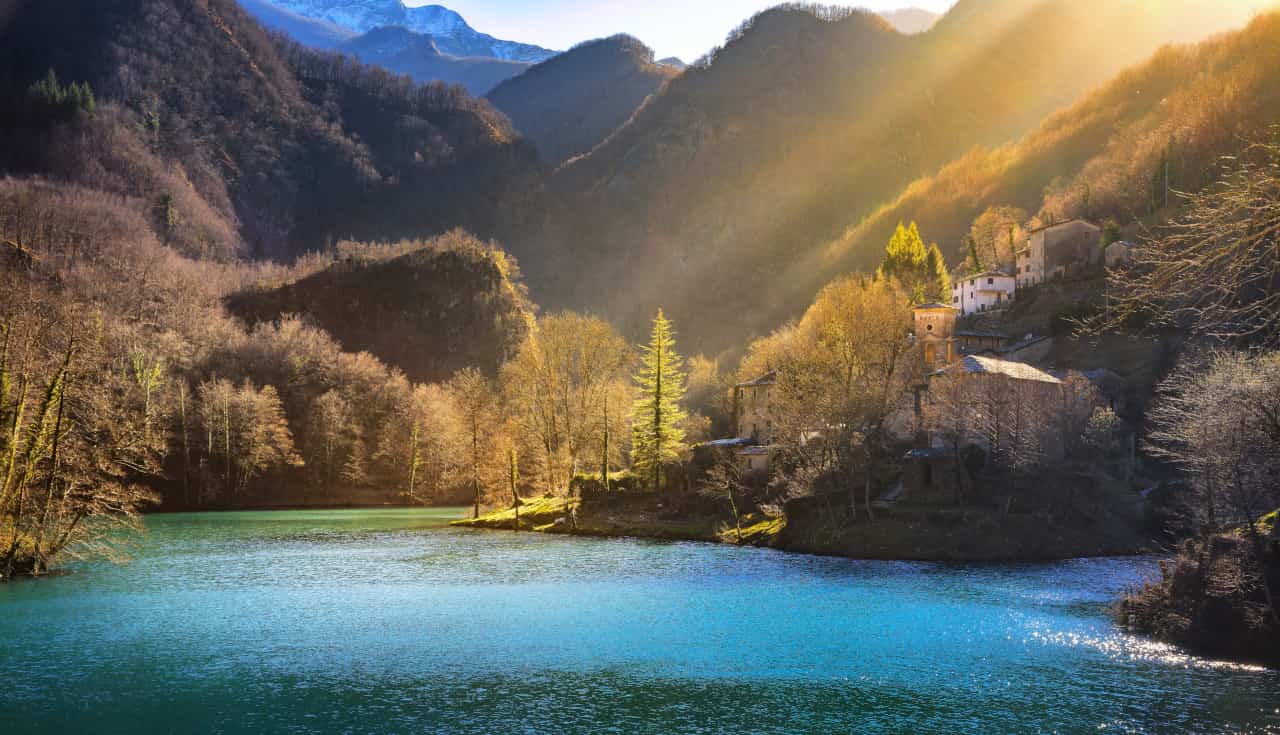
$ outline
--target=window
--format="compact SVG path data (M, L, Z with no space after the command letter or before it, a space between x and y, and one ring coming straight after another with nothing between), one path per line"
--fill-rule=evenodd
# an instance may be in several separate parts
M928 324L926 328L927 331L932 332L934 328L933 324Z
M953 297L953 303L959 303L960 299L958 296L957 297Z
M988 285L994 285L994 278L988 278Z

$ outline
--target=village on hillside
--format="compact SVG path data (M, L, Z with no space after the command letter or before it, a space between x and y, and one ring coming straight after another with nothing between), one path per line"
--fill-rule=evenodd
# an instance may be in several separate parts
M1016 428L990 430L989 422L1002 418L991 414L1010 408L1016 420L1021 409L1040 414L1047 410L1052 428L1055 410L1083 412L1085 418L1102 411L1122 422L1131 420L1128 381L1114 370L1101 366L1080 370L1066 369L1055 362L1055 336L1047 333L1007 333L1001 326L1008 311L1016 304L1048 286L1098 278L1104 268L1120 268L1130 261L1133 242L1104 242L1102 228L1081 218L1033 229L1016 253L1014 270L957 267L950 275L951 303L923 303L912 307L913 329L909 339L914 402L885 422L894 441L913 447L903 458L901 480L884 491L877 502L883 508L899 503L915 507L1010 501L1005 488L979 488L973 463L963 460L972 453L1001 454L991 445ZM733 452L744 475L767 474L777 452L774 404L780 371L773 370L733 387L733 437L709 442L706 446ZM1131 433L1122 440L1129 448L1124 473L1130 481L1135 460ZM1063 453L1065 443L1037 438L1039 451ZM831 427L814 427L813 436Z

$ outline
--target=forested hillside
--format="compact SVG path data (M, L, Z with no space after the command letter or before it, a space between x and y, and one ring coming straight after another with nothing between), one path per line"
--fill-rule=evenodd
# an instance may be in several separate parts
M870 266L879 247L853 253L841 266L810 273L808 282L788 283L776 277L899 194L905 186L979 145L996 145L1020 136L1045 118L1171 39L1192 38L1247 21L1248 8L1193 0L1160 4L1159 11L1138 0L1089 5L1063 0L962 1L928 33L904 37L874 15L790 6L767 11L746 24L723 48L673 81L606 143L556 174L556 187L569 198L568 217L546 233L546 254L535 261L518 248L536 295L554 305L590 306L631 325L660 302L670 308L679 323L693 324L687 338L711 350L730 347L799 313L817 288L852 264Z
M1100 221L1113 220L1122 225L1146 222L1181 204L1180 192L1197 192L1220 176L1220 158L1237 154L1249 142L1267 138L1269 128L1280 121L1280 13L1261 16L1245 29L1194 45L1167 47L1143 64L1129 70L1044 123L1017 142L995 148L975 148L933 175L913 182L903 194L856 225L813 258L797 262L786 277L804 278L806 273L853 267L863 261L865 252L886 240L898 221L917 221L924 232L948 245L949 255L957 259L972 222L990 208L1015 208L1043 221L1082 217Z
M443 382L462 369L475 367L495 376L502 364L514 354L527 333L533 314L513 263L499 250L479 243L459 231L429 243L409 242L371 250L340 243L337 260L329 267L282 286L251 288L230 297L231 310L251 324L276 322L290 314L304 315L335 338L347 352L368 352L403 371L414 382Z
M486 96L494 105L509 116L519 132L534 141L546 162L556 166L575 156L587 153L625 123L647 98L678 73L678 69L655 63L653 51L631 36L615 36L585 43L534 67L523 74L503 83Z
M117 0L101 3L8 1L0 34L0 95L5 99L0 126L9 142L0 153L0 165L9 172L44 175L148 202L164 241L188 254L226 259L243 252L280 259L323 248L341 238L388 239L425 236L463 225L485 237L497 234L505 217L519 220L541 191L534 151L517 140L506 119L485 103L444 85L415 86L410 80L268 36L233 0ZM86 84L95 99L93 114L79 115L38 100L58 98L56 87L42 94L32 86L53 71L63 87Z
M489 233L505 215L535 208L541 175L532 146L518 143L506 117L455 87L423 85L268 35L231 0L121 0L91 4L11 0L0 5L0 132L0 413L8 474L20 481L21 502L5 506L6 522L45 547L22 556L35 572L69 545L95 542L77 529L122 523L160 494L169 507L237 507L282 504L406 502L405 491L425 502L438 501L457 487L437 474L419 483L421 426L431 417L434 447L442 446L451 398L445 388L412 383L404 372L443 380L462 367L482 364L492 372L525 333L531 310L513 262L489 243L460 231L429 239L462 223ZM280 293L295 301L248 325L230 315L227 299L266 301ZM306 302L307 287L343 280L344 301ZM402 231L421 239L396 245L334 244L350 234L391 241ZM318 324L351 303L372 311L331 323L341 342ZM360 350L390 353L405 369ZM43 503L49 512L31 516L32 503Z

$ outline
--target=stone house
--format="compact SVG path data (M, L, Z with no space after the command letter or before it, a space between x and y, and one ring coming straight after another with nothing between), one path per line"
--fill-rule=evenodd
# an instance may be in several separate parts
M735 385L733 407L734 405L736 434L738 438L750 439L758 445L767 445L772 442L774 429L770 407L771 394L777 384L777 371L771 371L765 375L750 381Z
M996 271L992 271L966 276L953 276L952 293L952 306L963 316L1002 309L1015 299L1017 284L1017 279L1013 276Z
M1133 242L1123 241L1113 243L1106 248L1105 253L1105 263L1107 268L1114 268L1127 265L1132 262L1132 252L1136 246Z
M1034 286L1049 280L1064 278L1086 270L1098 264L1101 254L1101 228L1089 222L1078 219L1041 228L1030 233L1026 246L1015 254L1015 275L1017 286L1023 288Z

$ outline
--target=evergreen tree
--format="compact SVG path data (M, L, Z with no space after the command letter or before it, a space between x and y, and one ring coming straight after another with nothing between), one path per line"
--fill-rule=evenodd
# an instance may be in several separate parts
M970 273L976 274L983 272L984 268L979 254L977 248L977 242L972 236L966 239L967 253L967 265Z
M910 296L913 304L925 303L928 299L930 274L928 267L928 253L916 223L912 222L909 227L899 224L886 249L886 256L878 272L878 277L898 282Z
M935 243L928 249L924 270L926 280L924 298L928 301L939 303L948 303L950 298L951 286L950 278L945 259L938 245Z
M632 463L638 474L649 474L653 479L653 487L655 491L661 488L663 463L673 461L684 447L685 433L682 427L687 415L681 405L685 392L685 378L682 359L675 350L674 335L671 324L660 309L654 320L650 343L643 348L641 368L635 379L639 395L633 407L633 430Z

